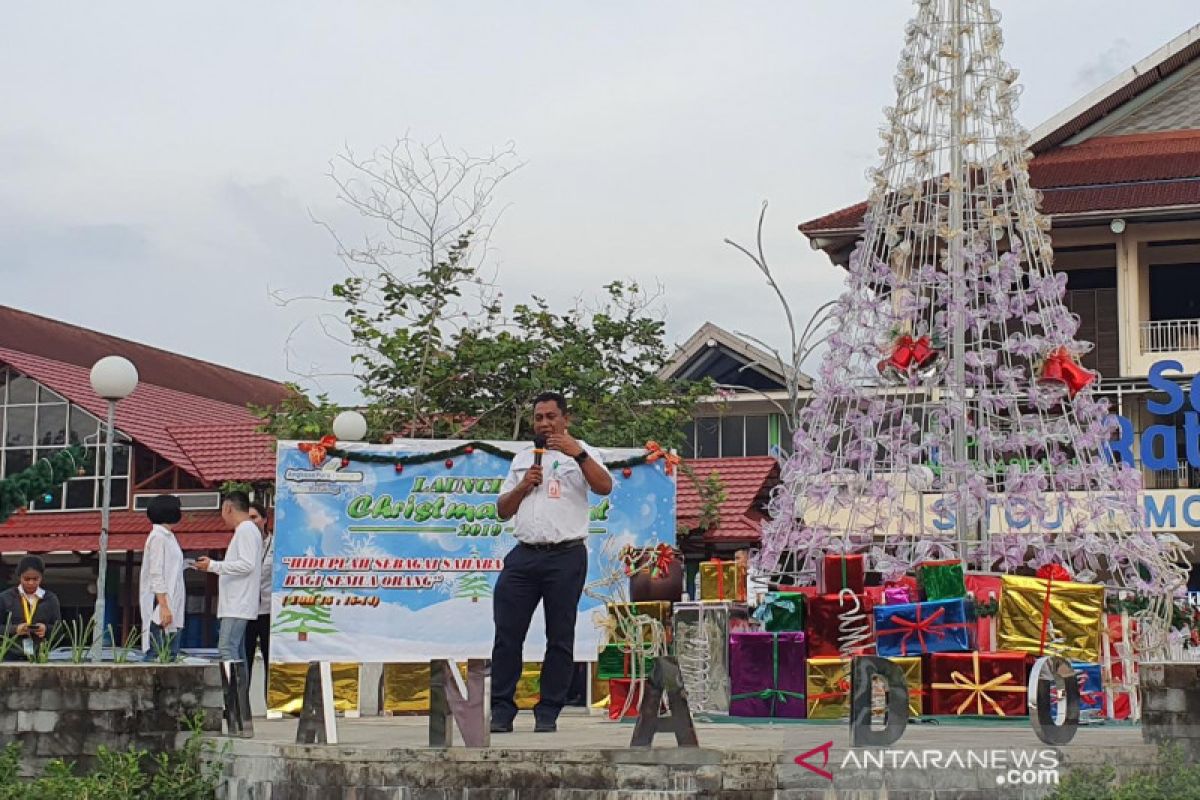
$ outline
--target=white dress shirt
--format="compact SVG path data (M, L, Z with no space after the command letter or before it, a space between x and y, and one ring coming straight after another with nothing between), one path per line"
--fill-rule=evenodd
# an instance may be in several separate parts
M518 541L529 544L546 544L586 538L588 534L590 511L588 500L589 487L580 465L571 457L557 451L547 449L542 458L543 482L522 500L514 517L514 536ZM534 462L534 447L530 446L515 455L501 490L501 495L510 492L518 485ZM602 463L600 453L580 440L579 445L598 463ZM558 497L552 496L552 484L558 482Z
M258 614L260 616L269 615L271 611L272 587L272 567L274 546L273 535L268 535L264 541L264 551L261 568L260 588Z
M257 526L248 519L238 525L228 546L224 561L210 561L210 572L219 575L219 597L217 613L218 618L256 619L258 615L260 587L263 556L263 537Z
M142 650L149 649L150 623L158 624L170 633L184 628L186 600L186 591L184 579L184 560L182 551L172 531L160 525L154 525L145 543L140 578L139 599L142 621ZM155 602L157 594L165 594L172 617L171 625L162 626L160 606Z

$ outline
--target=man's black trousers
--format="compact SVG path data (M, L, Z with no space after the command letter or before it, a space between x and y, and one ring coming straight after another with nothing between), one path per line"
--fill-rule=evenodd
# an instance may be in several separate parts
M521 675L523 645L534 613L540 601L543 607L547 645L542 665L539 702L533 711L537 720L555 721L567 699L573 677L575 629L577 609L587 572L587 547L581 542L552 549L542 549L520 543L505 557L503 569L496 584L493 604L495 635L491 666L491 710L493 720L510 722L518 712L513 698Z

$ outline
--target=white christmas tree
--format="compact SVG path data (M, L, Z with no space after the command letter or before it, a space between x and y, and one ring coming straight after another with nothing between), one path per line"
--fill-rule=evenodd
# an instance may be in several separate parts
M850 260L847 290L834 305L828 347L810 402L799 412L793 454L786 459L756 566L769 576L810 579L821 553L867 552L871 566L892 577L931 557L962 557L979 569L1005 571L1059 562L1079 580L1134 590L1152 599L1144 646L1159 646L1172 595L1185 580L1179 539L1148 533L1140 511L1140 472L1111 458L1106 447L1114 428L1106 403L1093 394L1099 379L1078 364L1091 345L1074 339L1080 321L1062 304L1067 276L1054 273L1049 219L1039 212L1039 195L1029 182L1027 132L1016 122L1017 72L1001 59L1002 31L988 0L918 0L896 74L897 102L885 111L880 166L872 171L865 231Z

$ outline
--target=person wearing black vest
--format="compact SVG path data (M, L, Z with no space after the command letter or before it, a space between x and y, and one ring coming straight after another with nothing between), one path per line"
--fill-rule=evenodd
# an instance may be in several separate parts
M0 620L4 625L4 632L7 637L17 636L17 644L9 648L2 658L9 661L33 660L39 647L61 621L60 603L54 593L42 587L45 568L42 558L29 555L20 560L17 572L19 584L0 593Z

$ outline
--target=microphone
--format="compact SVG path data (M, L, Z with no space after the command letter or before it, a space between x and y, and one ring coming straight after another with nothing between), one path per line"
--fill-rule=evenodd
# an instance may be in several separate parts
M547 439L544 435L538 434L533 438L534 450L534 466L541 466L543 456L546 450Z

